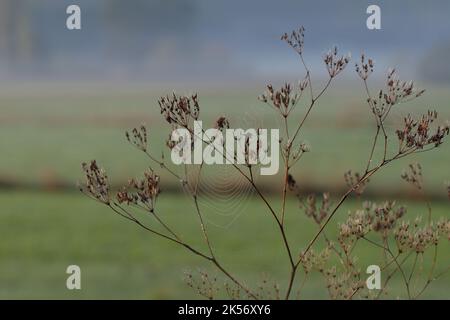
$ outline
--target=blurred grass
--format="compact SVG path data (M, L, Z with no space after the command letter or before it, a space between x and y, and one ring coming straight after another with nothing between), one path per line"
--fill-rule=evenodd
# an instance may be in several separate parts
M79 178L80 162L96 158L109 172L113 180L118 183L138 174L149 164L145 156L133 149L124 139L124 131L145 122L150 129L150 149L157 157L163 150L170 157L164 145L171 129L161 120L156 102L158 97L168 92L156 89L147 91L143 88L75 88L71 90L67 88L52 92L42 91L19 92L11 91L0 92L0 105L2 111L0 115L0 149L2 153L0 160L0 179L44 184L59 180L71 185ZM306 155L293 171L297 179L306 183L343 185L343 172L349 169L362 170L369 152L374 131L371 116L364 102L364 95L340 87L332 89L317 105L299 138L311 145L312 153ZM232 127L263 127L277 128L280 124L273 110L255 99L261 90L250 89L246 90L210 90L200 91L201 112L205 128L213 126L215 120L220 114L230 118ZM411 162L420 160L423 165L429 191L444 195L443 182L450 179L447 168L450 161L450 144L445 144L438 150L395 162L374 178L370 187L396 190L400 187L408 190L404 184L397 185L401 171ZM401 105L392 112L392 120L388 126L392 140L390 151L395 152L396 147L395 128L404 115L410 112L425 112L429 106L440 111L442 120L450 118L448 104L449 92L442 88L432 87L424 97L405 105ZM290 124L294 128L306 109L301 103ZM272 183L276 177L268 178L266 183Z
M120 299L152 299L199 298L183 281L183 271L203 269L215 274L215 269L187 251L154 236L115 215L107 208L75 193L1 192L0 199L2 205L0 231L0 299L46 299L50 298L73 299L83 298ZM251 198L249 206L241 212L238 219L227 228L214 225L215 213L208 211L206 215L213 243L224 264L241 278L247 279L252 287L266 275L271 279L276 279L285 287L288 262L275 226L268 213L256 198ZM196 247L204 249L195 214L186 196L162 194L159 204L160 215ZM316 231L316 227L299 212L296 201L288 201L288 235L296 250L302 248ZM358 263L363 270L369 265L381 263L380 251L370 245L360 243L357 248ZM449 274L431 285L422 298L449 299ZM78 264L82 271L82 290L68 291L65 286L67 265ZM324 283L322 278L315 276L308 281L304 291L303 298L326 298ZM337 222L345 217L347 211L361 205L355 201L350 201L341 210L327 230L331 239L335 234ZM447 240L439 248L439 262L437 272L448 266L450 246ZM427 211L423 204L408 203L407 218L413 220L417 214L422 214ZM391 297L404 297L404 288L398 275L391 283ZM443 216L450 217L448 203L434 203L434 217ZM422 274L426 275L430 264L426 264ZM427 254L424 261L431 261Z

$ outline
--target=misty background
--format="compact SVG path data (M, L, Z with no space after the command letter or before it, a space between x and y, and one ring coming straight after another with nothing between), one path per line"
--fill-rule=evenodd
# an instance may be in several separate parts
M217 83L253 82L262 77L282 78L298 75L300 69L295 55L279 38L281 34L303 25L306 29L305 54L311 66L322 65L320 54L337 44L343 53L350 51L354 59L363 51L384 66L397 66L402 75L432 82L450 82L450 66L447 55L450 51L450 2L445 0L423 1L368 1L354 0L336 1L264 0L260 1L154 0L121 1L117 0L76 1L44 0L0 0L0 80L5 81L77 81L81 80L104 81L198 82ZM66 27L66 7L74 3L81 7L82 30L69 31ZM366 25L366 9L371 3L381 6L381 30L367 30Z

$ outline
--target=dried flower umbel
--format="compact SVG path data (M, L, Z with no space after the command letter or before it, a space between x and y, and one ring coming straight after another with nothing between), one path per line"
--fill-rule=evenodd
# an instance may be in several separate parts
M169 124L185 128L189 128L193 120L198 120L199 115L200 111L199 103L197 93L190 96L179 96L174 93L172 95L168 95L160 98L158 102L160 109L160 111L164 118Z
M195 278L191 272L185 272L185 281L188 286L194 290L200 295L204 297L209 300L213 300L216 295L219 292L220 288L218 284L218 280L216 276L211 276L205 271L202 270L198 271L199 279Z
M362 175L357 172L354 172L350 170L344 173L344 178L346 183L349 188L353 188L356 195L361 196L363 193L366 187L370 181L370 179L362 179Z
M364 288L365 284L361 279L361 274L360 270L354 269L349 272L339 272L336 265L325 272L325 276L327 284L327 288L330 296L333 299L352 299L355 293Z
M325 193L322 195L322 199L320 207L317 207L316 202L316 197L313 193L307 197L304 203L301 203L306 216L312 218L319 226L325 218L329 215L329 211L331 210L330 195L329 193Z
M408 168L408 170L404 170L401 176L402 179L416 187L416 188L420 190L423 189L423 183L422 168L420 164L416 162L417 163L410 164Z
M223 116L220 116L216 121L216 123L215 128L220 129L222 131L223 131L230 128L230 124L227 118Z
M294 109L301 97L303 92L307 86L306 79L305 81L300 82L298 88L294 89L292 85L287 83L278 90L274 90L273 85L268 85L265 93L258 97L259 100L268 104L281 114L285 118L289 116L289 115Z
M350 60L350 55L343 56L339 57L338 55L338 51L337 47L334 47L333 49L326 53L323 59L325 63L330 78L333 78L337 76L346 67Z
M304 35L305 29L302 25L298 30L293 30L289 36L286 32L282 35L281 39L287 42L295 51L301 55L303 53L304 43Z
M320 252L318 254L313 250L301 255L301 264L303 268L305 273L308 274L314 270L315 270L321 273L324 273L327 266L328 261L331 255L331 250L329 246L328 246Z
M358 74L364 81L368 79L369 75L373 73L374 67L374 61L370 58L369 57L366 63L366 58L364 54L361 54L360 64L356 63L355 65L356 71Z
M444 137L448 135L450 131L450 128L448 124L441 126L437 126L433 131L432 124L437 118L438 115L436 111L428 111L428 113L421 116L417 121L410 115L404 118L404 125L402 129L398 129L396 132L399 143L399 153L404 154L422 150L426 147L437 147L442 144Z
M147 151L147 130L145 126L146 125L142 125L138 128L133 128L130 134L127 130L125 134L127 139L127 140L137 148L145 152Z
M153 212L156 201L156 199L160 192L159 181L160 183L160 177L151 170L144 172L144 177L141 179L131 179L129 182L129 188L123 188L117 192L116 198L119 204L125 203L129 205L130 204L139 205L143 206L151 212ZM130 192L129 189L135 190Z
M108 177L103 169L98 167L97 162L94 160L89 163L90 164L84 163L82 164L82 168L85 174L86 179L84 183L79 184L80 191L84 193L90 197L101 202L105 204L110 205L110 201Z
M382 234L383 239L386 239L390 230L391 230L395 227L396 223L399 219L403 217L406 212L406 208L402 206L395 208L395 202L391 201L389 201L380 206L373 205L372 209L373 213L373 220L372 227L373 231L377 232Z
M216 298L220 291L233 299L247 298L252 299L290 299L296 289L298 298L302 297L305 283L311 273L316 272L324 278L327 291L331 299L379 298L388 292L389 283L395 274L400 274L406 290L406 297L411 299L418 298L430 284L447 271L437 273L438 249L439 242L450 239L450 223L449 219L432 220L431 208L428 204L429 218L425 224L418 218L412 223L405 219L407 209L390 200L382 203L364 202L361 208L351 211L338 227L338 233L334 240L327 233L327 227L347 199L353 195L361 196L371 177L393 162L416 153L429 151L440 146L449 134L449 125L436 125L438 114L433 110L418 118L412 115L406 116L402 127L392 133L385 124L393 107L419 97L425 92L416 88L412 81L400 81L394 69L388 72L385 87L372 93L368 81L374 70L374 60L362 54L355 66L357 74L362 80L368 106L375 121L376 130L372 140L368 142L368 157L362 171L350 170L344 174L348 189L340 198L323 192L320 201L318 195L304 195L291 170L310 149L306 143L298 141L303 127L311 112L339 74L343 72L350 61L350 55L338 56L338 48L333 48L322 57L329 77L322 86L313 83L310 70L303 56L305 48L304 27L280 37L297 53L305 73L297 85L285 84L277 90L270 84L258 99L271 107L282 120L284 132L280 145L283 164L281 203L279 209L262 191L252 174L252 166L248 160L253 155L246 153L246 163L232 166L249 184L265 207L275 225L285 253L289 272L281 283L287 283L286 287L264 279L260 285L253 287L227 269L217 254L204 219L203 208L199 204L199 185L203 171L203 165L195 168L196 179L187 179L194 168L185 165L182 170L172 169L165 161L163 152L159 158L149 146L147 130L143 125L125 134L127 140L136 148L144 153L155 167L150 167L140 179L132 179L111 198L107 174L93 161L89 164L83 163L82 167L86 181L80 185L80 190L93 199L109 207L117 214L155 235L168 240L210 263L227 279L223 285L214 277L203 271L199 272L199 280L187 273L186 283L198 293L208 299ZM163 170L180 182L180 187L189 194L194 204L194 211L205 247L200 249L184 240L165 220L156 203L162 183L158 171ZM158 99L161 115L171 128L186 128L193 135L193 122L200 118L200 103L197 95L178 95L174 93ZM310 241L295 247L286 227L286 200L289 193L294 194L306 216L312 219L317 229ZM369 292L365 289L363 267L359 264L355 249L361 241L382 252L381 269L387 276L379 293ZM421 165L413 164L401 177L424 192ZM432 251L432 265L422 287L410 286L414 279L419 277L418 269L423 269L425 253ZM219 116L214 127L222 131L230 127L227 116ZM299 119L294 112L300 101L304 108ZM398 151L391 147L391 135L397 138ZM316 248L318 241L325 241L325 249ZM138 209L147 213L144 217L135 214ZM301 268L303 272L303 280L296 281ZM408 270L406 264L414 258L412 267ZM380 147L383 151L378 158L375 154ZM190 218L183 212L182 220ZM173 149L173 145L169 142L166 147ZM206 145L212 142L200 140ZM143 218L151 219L144 224ZM299 232L289 227L290 232Z

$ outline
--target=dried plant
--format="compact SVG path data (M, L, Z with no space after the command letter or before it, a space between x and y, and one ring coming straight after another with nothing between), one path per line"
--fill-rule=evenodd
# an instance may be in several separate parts
M361 196L363 193L366 187L369 183L371 179L367 179L363 181L361 181L361 175L357 172L353 172L352 170L348 170L348 171L344 173L344 178L346 183L349 188L353 188L356 195Z
M185 281L188 286L194 290L200 295L204 297L209 300L212 300L216 296L220 289L218 285L218 280L216 276L210 276L206 271L200 270L198 272L199 275L198 280L194 275L188 271L185 272Z
M411 184L418 189L421 190L423 189L423 181L422 168L420 164L421 163L414 163L409 165L408 170L404 170L401 176L402 179Z
M386 294L389 282L396 273L400 273L405 285L407 298L418 298L430 283L440 277L448 268L437 274L438 242L450 239L450 220L441 219L436 222L432 221L430 205L428 222L424 224L418 218L412 223L405 219L407 209L391 201L380 203L364 202L361 208L350 212L345 220L339 224L337 237L333 241L327 234L327 228L346 200L352 195L361 196L368 185L371 177L390 164L410 155L432 150L440 146L449 132L449 125L436 125L438 113L432 110L419 117L410 114L404 118L402 126L394 132L398 146L394 152L389 138L392 134L387 128L386 123L392 109L422 95L425 91L416 88L412 81L400 81L394 69L388 71L385 88L371 93L368 81L374 70L374 60L363 54L355 66L357 75L361 78L369 110L374 119L375 133L369 144L367 160L359 171L350 170L344 174L348 189L341 197L335 197L326 192L319 198L315 195L303 195L291 171L305 153L310 151L309 145L299 141L300 132L317 102L349 64L350 55L339 56L336 46L322 57L328 74L328 80L317 89L303 55L305 42L305 28L301 28L289 34L285 34L281 37L298 55L306 74L296 85L286 83L279 90L268 84L264 93L257 98L275 111L282 121L284 136L279 140L283 164L281 203L279 210L264 193L254 179L248 147L246 151L245 164L239 165L231 161L235 170L245 179L265 206L276 227L286 253L289 270L287 284L282 286L276 281L263 280L261 284L253 288L225 267L214 248L199 200L199 185L202 175L202 165L195 168L196 179L188 179L188 172L195 169L185 165L181 173L167 165L163 157L158 158L148 145L147 129L143 126L126 133L127 140L139 150L146 154L152 163L176 178L192 199L203 239L208 250L197 249L186 241L162 219L157 204L161 182L156 170L150 167L141 179L131 179L128 185L118 191L114 199L111 194L106 173L94 162L81 165L87 179L80 186L81 191L90 197L111 208L115 213L157 236L162 237L186 249L215 266L226 279L224 283L202 271L197 278L188 272L185 282L199 294L209 299L214 299L220 291L233 299L280 299L293 299L293 290L297 291L297 298L301 298L305 283L311 273L316 272L323 276L329 296L334 299L379 298ZM193 138L199 138L205 145L210 145L214 139L195 137L194 122L200 118L200 102L197 94L185 96L174 93L160 98L158 102L162 116L172 129L186 128ZM300 247L294 247L286 232L286 200L289 192L298 198L301 210L317 224L317 230L309 242ZM366 289L364 268L360 265L354 249L361 241L382 252L381 269L386 275L381 289L375 292ZM422 286L413 286L415 272L423 262L427 250L433 251L432 266ZM423 192L422 166L414 163L401 177ZM153 224L144 224L136 214L136 210L143 210L156 219ZM230 127L229 119L220 115L214 124L217 129L224 130ZM303 115L298 119L294 112L300 103L306 107ZM303 269L304 279L296 283L299 269ZM407 270L406 263L414 258L413 267ZM225 158L234 160L235 155L224 153ZM319 240L325 241L325 248L320 250ZM289 118L296 118L294 127L288 122ZM374 155L379 146L382 150L381 156ZM174 144L169 138L167 145L171 150Z
M322 195L322 199L320 208L317 208L316 203L316 197L313 193L307 196L304 202L300 202L300 205L303 209L306 216L313 219L315 223L320 225L324 219L328 216L331 208L330 197L330 193L325 193Z

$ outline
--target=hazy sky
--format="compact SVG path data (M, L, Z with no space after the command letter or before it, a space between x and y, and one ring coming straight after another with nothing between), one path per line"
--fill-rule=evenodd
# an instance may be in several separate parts
M119 79L178 80L188 79L199 80L249 80L268 75L279 76L296 74L297 62L294 54L278 39L282 33L304 24L306 31L306 55L311 65L319 67L321 55L333 45L337 45L345 52L351 51L354 58L364 51L382 65L395 64L406 74L420 74L426 59L433 55L435 65L446 56L450 41L450 1L443 0L425 1L375 1L355 0L333 1L315 0L311 1L289 0L214 0L145 0L123 1L117 0L77 1L43 0L1 0L0 7L0 66L1 79L11 79L19 77L80 79L87 78L101 80L115 78ZM82 9L82 31L68 31L65 26L67 5L77 3ZM366 25L366 9L369 4L378 4L381 9L381 30L367 30Z

